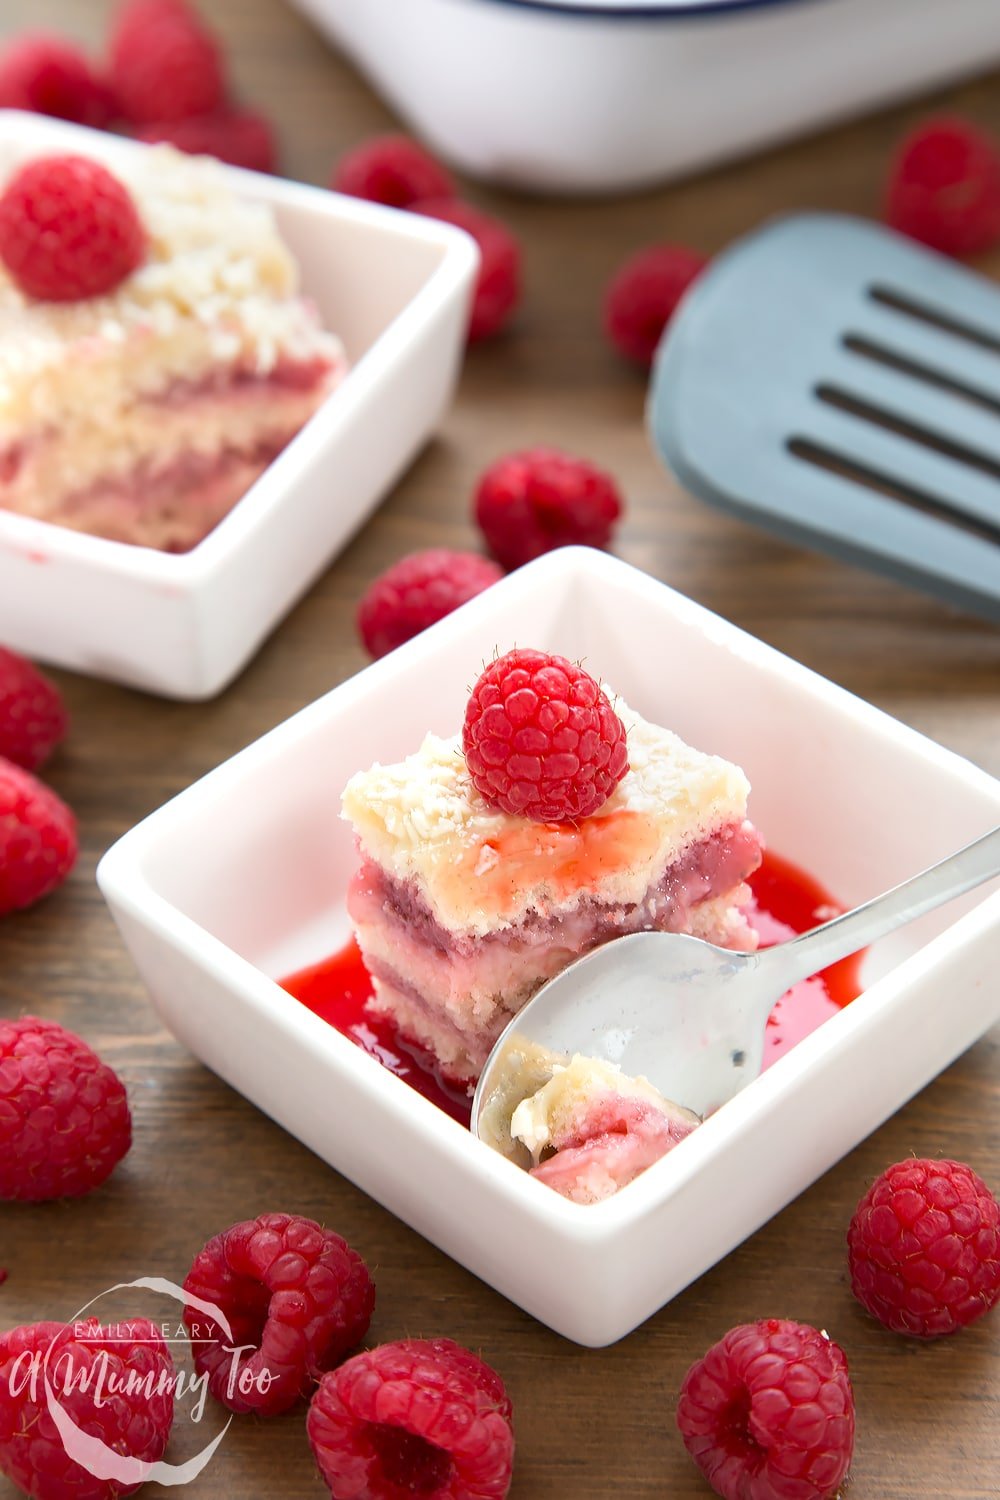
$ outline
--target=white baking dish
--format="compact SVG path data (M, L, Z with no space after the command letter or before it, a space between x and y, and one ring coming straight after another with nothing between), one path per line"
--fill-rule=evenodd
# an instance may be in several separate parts
M1000 782L641 573L594 550L566 549L521 569L410 643L361 672L233 758L128 833L102 860L97 878L161 1016L191 1051L317 1153L444 1250L552 1328L579 1342L599 1346L622 1337L778 1211L983 1033L1000 1015L996 963L1000 930L1000 893L976 892L878 944L864 963L865 993L798 1046L617 1197L592 1207L570 1203L499 1156L285 993L275 981L336 951L349 933L343 898L356 861L350 830L338 817L340 790L355 770L414 750L428 729L447 735L460 724L470 680L482 660L518 641L581 657L644 715L674 728L692 743L742 763L752 781L751 813L773 848L808 869L842 900L857 903L934 861L999 821Z
M471 238L450 226L280 179L231 170L234 190L272 203L283 234L300 264L304 289L318 305L326 324L342 337L353 368L311 420L216 529L188 554L172 555L93 537L0 510L0 642L36 658L171 697L198 699L219 692L245 664L281 618L357 529L431 434L450 399L463 354L468 301L479 258ZM37 116L0 111L0 163L52 151L77 151L113 163L147 147Z
M292 0L357 63L412 128L455 165L474 175L533 189L568 192L624 190L683 173L988 66L1000 55L1000 6L993 0L606 0Z

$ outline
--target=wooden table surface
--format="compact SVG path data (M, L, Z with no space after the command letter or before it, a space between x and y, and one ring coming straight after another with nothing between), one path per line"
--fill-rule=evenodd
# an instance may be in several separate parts
M110 1284L153 1273L180 1281L201 1242L229 1223L280 1207L320 1219L350 1238L376 1271L379 1300L370 1338L445 1334L479 1349L504 1375L516 1404L518 1453L512 1496L600 1500L615 1495L693 1500L708 1493L673 1429L675 1397L686 1367L732 1324L763 1316L792 1316L828 1329L848 1350L860 1416L851 1494L857 1500L979 1500L1000 1494L1000 1312L955 1338L924 1346L881 1331L854 1303L845 1277L844 1231L859 1194L885 1164L913 1153L967 1159L1000 1191L1000 1035L995 1031L777 1218L624 1342L606 1351L584 1351L547 1331L397 1221L195 1062L159 1025L94 884L94 863L115 838L170 796L365 663L352 629L355 605L368 580L405 551L432 544L474 545L468 502L478 472L504 450L544 442L589 455L620 478L630 509L614 550L797 659L990 770L1000 774L1000 633L856 569L781 545L700 507L667 478L652 456L643 428L643 382L605 347L598 326L599 293L613 268L633 247L668 236L712 253L773 212L809 207L875 213L888 152L904 128L934 107L954 108L1000 131L1000 78L985 79L660 191L609 203L539 201L468 185L469 196L507 218L524 240L528 294L510 334L470 355L456 403L436 438L366 527L223 696L205 706L178 705L61 673L74 719L73 736L51 766L51 780L81 818L82 858L67 886L36 909L0 924L0 1015L40 1012L80 1030L124 1075L135 1112L135 1147L109 1184L89 1201L0 1209L0 1326L69 1315ZM276 117L290 174L322 182L339 150L391 122L371 90L280 0L210 0L243 93ZM320 1497L300 1411L268 1423L238 1419L190 1496ZM103 0L4 0L0 35L27 23L57 25L96 45L109 9Z

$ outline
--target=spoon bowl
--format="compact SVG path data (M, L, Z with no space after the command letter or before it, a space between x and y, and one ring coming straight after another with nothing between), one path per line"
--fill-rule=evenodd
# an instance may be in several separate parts
M543 1058L554 1064L579 1054L615 1064L628 1076L642 1075L667 1099L705 1118L761 1073L767 1016L781 995L798 982L951 899L1000 874L1000 826L934 866L871 901L785 943L751 953L730 951L689 936L650 931L618 938L580 958L543 986L510 1022L491 1051L479 1080L472 1106L472 1132L515 1160L519 1153L508 1128L514 1108L544 1081Z

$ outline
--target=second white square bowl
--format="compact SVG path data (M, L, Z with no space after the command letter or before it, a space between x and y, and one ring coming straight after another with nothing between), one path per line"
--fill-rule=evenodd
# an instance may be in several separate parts
M391 105L434 147L465 171L539 192L624 192L718 162L990 65L1000 53L1000 14L994 0L949 0L945 6L902 0L616 0L338 0L291 0L361 66Z
M752 780L751 814L773 849L810 871L841 900L853 906L933 862L1000 821L1000 782L634 569L597 552L568 548L529 565L287 721L162 808L117 843L100 864L98 880L161 1016L189 1050L331 1164L470 1269L562 1335L598 1346L622 1337L771 1217L982 1034L1000 1016L1000 990L995 981L1000 894L974 893L876 945L863 964L864 994L784 1057L616 1198L592 1207L572 1204L505 1161L287 994L277 980L334 952L349 934L344 895L358 858L338 809L341 790L355 769L403 757L430 731L450 735L460 724L470 682L494 650L529 644L581 659L646 717L743 766Z
M82 534L0 509L0 642L32 657L170 697L202 700L219 692L241 669L286 612L356 531L429 437L450 401L464 349L469 298L479 259L473 240L452 226L300 184L229 168L234 192L269 203L301 270L302 289L316 302L325 325L345 343L352 369L313 417L210 535L190 552L177 556ZM78 152L113 165L149 147L34 115L0 111L0 166L44 152Z

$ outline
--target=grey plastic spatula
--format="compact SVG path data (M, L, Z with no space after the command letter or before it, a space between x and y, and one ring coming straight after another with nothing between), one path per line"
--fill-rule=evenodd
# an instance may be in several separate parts
M872 567L991 618L1000 619L1000 290L987 279L878 226L848 216L799 215L769 224L722 253L689 292L668 329L654 364L648 415L653 441L666 463L693 495L787 537Z

